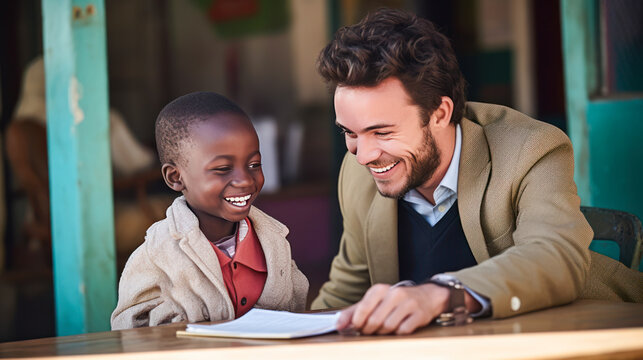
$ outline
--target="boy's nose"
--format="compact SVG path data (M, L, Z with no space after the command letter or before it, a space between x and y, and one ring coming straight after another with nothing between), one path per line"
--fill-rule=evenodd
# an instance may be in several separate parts
M247 170L243 169L237 169L239 170L235 171L234 176L231 182L234 186L240 187L247 186L253 184L254 180L254 179Z

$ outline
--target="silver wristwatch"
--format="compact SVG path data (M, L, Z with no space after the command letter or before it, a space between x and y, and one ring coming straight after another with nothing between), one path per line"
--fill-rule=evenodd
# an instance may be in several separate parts
M464 325L472 322L474 319L470 316L465 304L465 289L463 284L458 280L449 276L444 276L442 277L436 276L428 281L428 282L447 288L449 291L449 305L446 311L438 316L436 319L436 323L442 326Z

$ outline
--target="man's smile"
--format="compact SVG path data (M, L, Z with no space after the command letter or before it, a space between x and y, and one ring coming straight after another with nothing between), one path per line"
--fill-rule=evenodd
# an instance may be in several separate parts
M369 167L369 168L372 172L380 174L383 173L390 171L393 168L400 162L398 161L383 167Z

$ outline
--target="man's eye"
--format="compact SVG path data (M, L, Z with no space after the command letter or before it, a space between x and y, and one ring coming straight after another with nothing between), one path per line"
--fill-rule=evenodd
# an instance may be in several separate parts
M340 129L341 135L343 135L353 138L355 137L355 134L352 132L345 129Z
M375 135L378 136L383 137L387 136L391 134L391 132L376 132Z

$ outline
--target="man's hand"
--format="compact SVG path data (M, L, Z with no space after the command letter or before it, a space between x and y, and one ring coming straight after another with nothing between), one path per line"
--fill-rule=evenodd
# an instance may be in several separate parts
M363 334L410 334L419 328L427 325L438 315L447 310L449 297L449 289L430 283L416 286L402 286L394 287L390 285L378 284L371 287L359 302L342 311L337 323L338 330L351 328Z

